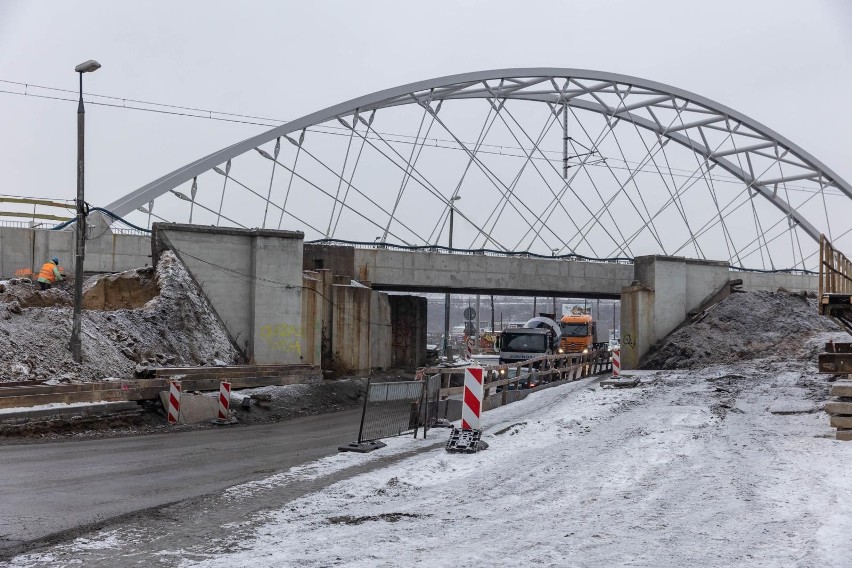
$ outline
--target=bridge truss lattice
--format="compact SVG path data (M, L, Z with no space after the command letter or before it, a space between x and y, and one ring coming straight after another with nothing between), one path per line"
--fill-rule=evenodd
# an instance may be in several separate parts
M199 159L120 198L105 208L140 223L162 220L245 227L304 230L308 239L332 238L407 245L448 245L450 232L456 248L604 258L659 254L728 261L735 266L760 269L813 269L817 266L819 234L823 233L841 249L852 240L852 187L807 152L751 118L696 94L648 80L597 71L546 68L497 70L457 75L410 84L367 95L297 119Z

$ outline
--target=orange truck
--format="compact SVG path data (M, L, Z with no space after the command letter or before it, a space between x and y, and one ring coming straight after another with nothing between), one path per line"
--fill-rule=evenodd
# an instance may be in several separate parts
M561 337L559 348L560 352L565 353L587 353L597 346L597 333L596 324L591 315L590 310L579 307L574 307L570 313L563 316L560 321Z

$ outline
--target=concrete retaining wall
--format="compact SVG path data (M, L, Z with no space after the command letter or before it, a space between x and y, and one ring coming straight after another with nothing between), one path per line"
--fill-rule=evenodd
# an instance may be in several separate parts
M156 254L165 249L173 250L186 266L237 344L242 348L248 361L257 364L297 364L306 362L302 350L302 233L285 231L234 229L163 223L155 223L153 239Z

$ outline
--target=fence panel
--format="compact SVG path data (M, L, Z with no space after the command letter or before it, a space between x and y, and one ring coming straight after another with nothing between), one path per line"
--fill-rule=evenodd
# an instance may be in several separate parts
M418 411L424 392L426 381L408 381L404 382L375 383L368 382L367 391L359 433L358 443L390 437L397 436L414 431L418 424Z

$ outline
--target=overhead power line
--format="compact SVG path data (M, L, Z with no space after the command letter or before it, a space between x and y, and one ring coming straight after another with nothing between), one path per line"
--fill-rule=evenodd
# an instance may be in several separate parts
M207 109L197 107L155 102L138 99L90 93L83 95L103 100L86 100L87 104L168 115L202 119L272 128L285 124L291 120ZM0 94L6 94L77 103L79 95L78 91L23 82L0 79L0 84L12 85L23 87L23 91L0 89ZM406 144L422 144L441 149L463 151L454 140L432 137L420 138L410 135L377 131L377 134L395 143ZM479 153L524 158L533 149L520 146L481 143ZM343 126L327 125L316 125L306 130L326 135L349 136L349 130ZM637 172L629 165L638 165L639 162L618 158L600 156L601 160L610 162L609 168ZM539 148L539 153L557 156L553 158L532 157L528 159L563 163L562 151ZM741 184L741 180L733 176L707 175L711 181ZM662 167L658 168L677 177L689 177L685 168ZM788 184L787 190L817 194L820 190L805 186ZM839 191L825 188L826 195L842 195ZM54 93L66 93L74 96L67 97L56 94L43 94L32 90ZM585 167L608 167L602 163L590 163ZM655 174L655 170L641 168L637 171ZM622 162L624 167L614 166L611 162ZM374 137L368 133L367 138Z

